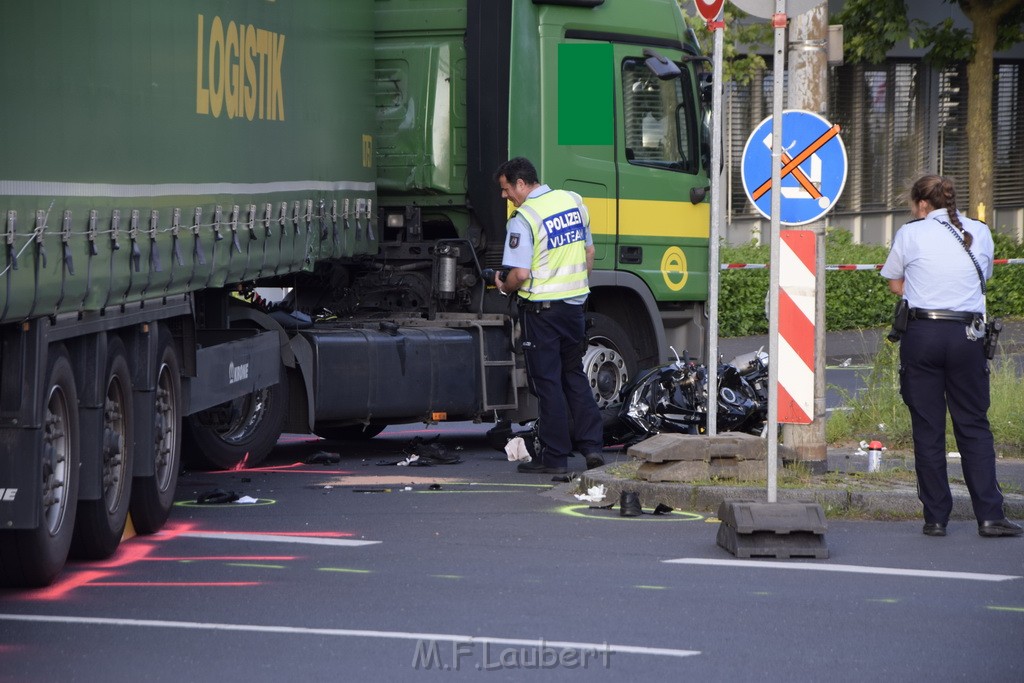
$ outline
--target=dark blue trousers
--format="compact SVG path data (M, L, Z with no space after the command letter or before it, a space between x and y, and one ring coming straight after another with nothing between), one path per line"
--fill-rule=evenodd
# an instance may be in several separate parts
M953 424L955 440L960 453L964 479L970 494L977 521L996 520L1004 518L1002 494L996 479L994 443L987 416L990 403L989 371L982 340L970 341L967 337L964 323L953 321L916 319L910 321L901 342L900 355L901 394L911 414L919 497L923 505L925 523L947 523L952 509L952 498L947 477L945 437L947 407Z
M537 396L539 407L539 431L543 464L552 467L565 467L574 447L584 454L601 452L603 444L601 415L582 365L582 358L586 342L583 306L554 301L548 308L537 310L531 303L520 307L520 317L523 333L523 345L531 391Z

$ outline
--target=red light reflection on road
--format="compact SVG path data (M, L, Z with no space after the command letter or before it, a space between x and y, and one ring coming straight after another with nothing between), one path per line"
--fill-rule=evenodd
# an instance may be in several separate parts
M21 597L31 600L46 601L58 601L67 599L74 591L84 588L99 587L250 587L262 585L262 582L206 582L202 581L176 582L117 581L123 570L142 562L247 562L292 561L303 558L299 556L280 556L264 555L156 556L157 551L180 536L205 536L215 539L219 534L241 533L221 530L209 531L198 529L196 524L190 523L167 524L162 531L149 536L132 538L122 542L115 554L108 560L98 562L69 564L61 578L51 586L38 590L24 593ZM326 531L318 532L301 531L259 532L249 532L244 533L272 536L284 536L318 538L348 538L356 535L352 532Z

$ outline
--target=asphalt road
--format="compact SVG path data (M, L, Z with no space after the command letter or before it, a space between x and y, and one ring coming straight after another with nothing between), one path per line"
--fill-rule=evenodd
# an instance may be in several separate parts
M1024 539L980 539L971 522L953 522L946 538L924 537L919 522L830 521L825 538L831 556L825 560L738 560L715 543L718 521L681 509L668 516L619 517L616 510L590 509L544 475L521 475L480 436L484 428L466 424L445 426L438 441L461 463L426 467L397 467L412 438L436 433L392 429L368 444L314 442L298 436L283 440L266 468L236 472L187 472L179 480L179 502L164 533L131 539L106 563L73 563L49 590L0 592L0 681L361 680L425 680L447 676L520 680L527 674L549 680L833 680L1021 680L1024 664ZM253 497L255 504L195 505L198 496L217 488ZM340 450L338 464L304 464L311 454Z

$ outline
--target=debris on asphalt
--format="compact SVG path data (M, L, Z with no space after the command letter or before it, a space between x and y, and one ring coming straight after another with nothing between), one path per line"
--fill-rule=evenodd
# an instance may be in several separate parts
M238 504L253 504L258 502L258 499L247 495L245 495L232 502Z
M354 493L390 493L392 489L388 488L353 488L352 491Z
M654 515L665 515L669 514L675 510L671 507L660 502L655 508L652 513Z
M240 495L232 491L228 491L218 488L201 494L196 498L196 503L202 505L213 505L230 503L240 499Z
M590 487L585 494L574 494L577 499L583 501L597 503L604 500L606 493L606 485L600 484L596 486Z
M339 453L328 452L324 451L319 451L306 459L304 464L324 464L331 465L340 463L341 457Z
M514 462L531 462L532 458L527 448L525 440L521 437L517 436L508 441L504 449L509 461Z
M436 442L439 435L430 440L426 441L416 436L403 451L407 455L404 459L396 461L381 461L376 464L380 466L425 466L458 464L463 461L458 454L450 454L445 446Z

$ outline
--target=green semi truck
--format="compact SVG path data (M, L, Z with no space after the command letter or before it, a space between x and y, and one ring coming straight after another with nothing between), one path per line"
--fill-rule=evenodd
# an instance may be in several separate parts
M210 466L253 465L267 455L283 431L351 439L372 437L389 424L446 420L520 422L535 418L509 303L482 279L482 269L500 266L508 211L492 175L500 162L518 154L534 160L545 183L581 193L589 207L597 255L587 310L590 344L585 360L599 402L611 401L632 371L667 358L669 345L701 355L708 276L709 192L705 64L673 0L178 0L14 0L0 4L0 58L5 105L0 128L0 191L3 253L0 257L0 583L33 586L53 582L69 556L102 559L118 548L129 513L136 531L155 532L169 516L182 454ZM266 291L288 294L268 304Z

